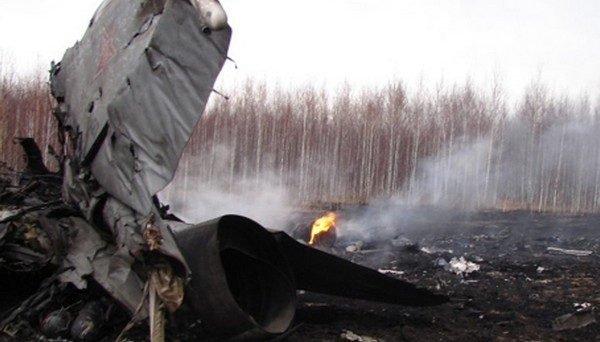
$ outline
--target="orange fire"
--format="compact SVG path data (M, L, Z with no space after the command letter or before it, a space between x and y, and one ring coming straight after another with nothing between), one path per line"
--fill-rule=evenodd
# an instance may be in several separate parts
M315 243L318 235L329 231L334 226L336 217L337 219L337 214L333 212L329 212L324 216L316 220L313 224L311 228L310 239L308 243L311 245Z

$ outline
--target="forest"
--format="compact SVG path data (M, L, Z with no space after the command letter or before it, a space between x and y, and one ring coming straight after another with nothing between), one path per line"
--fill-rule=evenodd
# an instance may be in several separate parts
M249 79L237 86L214 93L185 150L174 182L167 190L167 197L176 195L183 202L190 193L204 189L217 189L223 192L237 192L241 186L284 188L292 195L294 204L304 206L319 203L361 204L384 199L391 199L409 205L437 205L463 209L489 208L578 213L598 212L600 208L600 129L600 107L585 96L575 99L553 93L540 81L532 81L518 100L510 102L501 84L494 82L483 89L468 82L429 89L423 86L410 88L397 79L379 87L358 89L346 84L332 91L310 85L291 87L271 85ZM52 114L53 102L44 71L27 77L17 75L8 67L0 65L0 145L3 172L13 172L23 166L22 150L12 142L14 137L33 136L42 149L48 167L57 171L58 127Z

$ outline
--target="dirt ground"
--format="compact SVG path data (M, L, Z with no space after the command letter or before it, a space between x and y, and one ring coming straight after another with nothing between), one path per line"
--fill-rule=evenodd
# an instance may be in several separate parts
M298 296L297 312L294 327L289 334L278 339L284 341L512 341L600 341L600 328L596 321L596 307L600 306L599 243L600 215L557 215L522 212L486 211L468 214L453 214L446 216L444 220L423 218L409 224L410 228L398 236L380 241L361 241L362 247L352 249L353 243L340 241L329 252L451 297L451 302L440 306L416 308L378 303L300 292ZM191 326L168 326L169 341L209 341L216 340L204 334L201 325ZM480 270L461 273L446 265L460 256ZM113 319L107 329L108 337L103 340L109 342L126 322L125 318ZM143 341L146 330L141 328L131 334L130 341ZM1 334L0 341L20 341ZM5 290L1 297L15 299ZM37 337L22 340L52 341Z

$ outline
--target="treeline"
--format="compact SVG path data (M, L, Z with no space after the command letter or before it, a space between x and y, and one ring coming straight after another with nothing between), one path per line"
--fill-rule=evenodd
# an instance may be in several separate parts
M500 85L492 85L488 91L480 91L471 84L428 90L409 92L401 82L394 82L377 89L358 90L343 86L332 96L323 90L308 86L292 90L275 88L250 81L231 91L231 99L215 98L213 105L203 117L187 150L183 165L184 172L205 186L228 187L255 181L259 184L267 174L271 183L292 189L293 198L302 203L319 202L365 202L378 198L392 197L410 204L439 204L462 208L498 207L502 208L578 212L599 211L600 205L600 113L584 98L577 100L554 96L539 82L532 83L518 103L509 105Z
M294 200L301 204L320 202L361 203L380 198L393 198L413 204L440 204L458 207L491 207L580 212L600 211L600 121L598 106L593 106L584 98L576 100L554 95L539 82L532 83L519 102L509 103L499 84L483 91L470 83L434 89L408 89L399 80L378 88L358 89L345 85L333 93L310 85L291 89L249 81L225 92L229 99L214 94L209 107L201 119L186 149L178 171L177 183L185 184L181 191L200 191L210 189L235 192L239 184L269 185L288 189ZM0 133L3 160L14 166L19 163L21 153L11 143L13 136L34 136L43 147L55 140L56 131L51 114L51 102L45 82L40 79L16 80L2 75L0 94L0 118L5 122Z

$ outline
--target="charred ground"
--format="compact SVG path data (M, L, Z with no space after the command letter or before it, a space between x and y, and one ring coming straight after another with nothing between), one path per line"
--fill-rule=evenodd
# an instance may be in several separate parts
M481 341L597 341L600 330L596 320L595 308L600 302L598 258L600 215L564 215L537 213L522 211L481 211L476 213L446 213L444 222L424 216L392 239L361 241L362 246L356 250L346 247L356 246L356 242L342 241L335 245L329 252L361 264L386 272L415 284L451 296L451 303L434 307L416 308L347 299L304 292L298 293L298 309L295 322L296 328L280 340L295 341L361 341L401 341L463 341L467 339ZM182 341L213 340L200 323L179 321L170 325L167 331L170 337ZM443 267L443 262L461 257L480 266L479 270L466 274L456 274ZM109 336L106 341L113 339L127 319L114 314L106 326ZM33 287L3 288L3 298L18 298ZM139 326L130 333L130 341L145 341L146 329ZM6 310L10 301L3 300L2 311ZM5 334L0 340L11 340ZM31 278L29 282L34 283L40 279Z
M371 243L369 249L351 253L344 251L337 252L358 263L375 268L400 272L395 275L420 286L446 293L453 299L448 304L427 308L402 307L341 299L310 294L301 294L298 321L302 323L290 341L339 341L344 330L349 330L362 337L370 337L379 341L463 341L467 339L481 341L598 341L599 328L595 321L594 309L600 301L597 251L600 243L597 232L600 215L565 215L534 213L523 211L486 211L474 213L458 213L443 223L425 217L392 242ZM439 266L439 258L446 260L460 256L479 265L479 271L463 275L452 273ZM569 314L569 324L559 324L556 318ZM586 256L575 256L569 252L593 252ZM584 322L591 323L582 328Z

